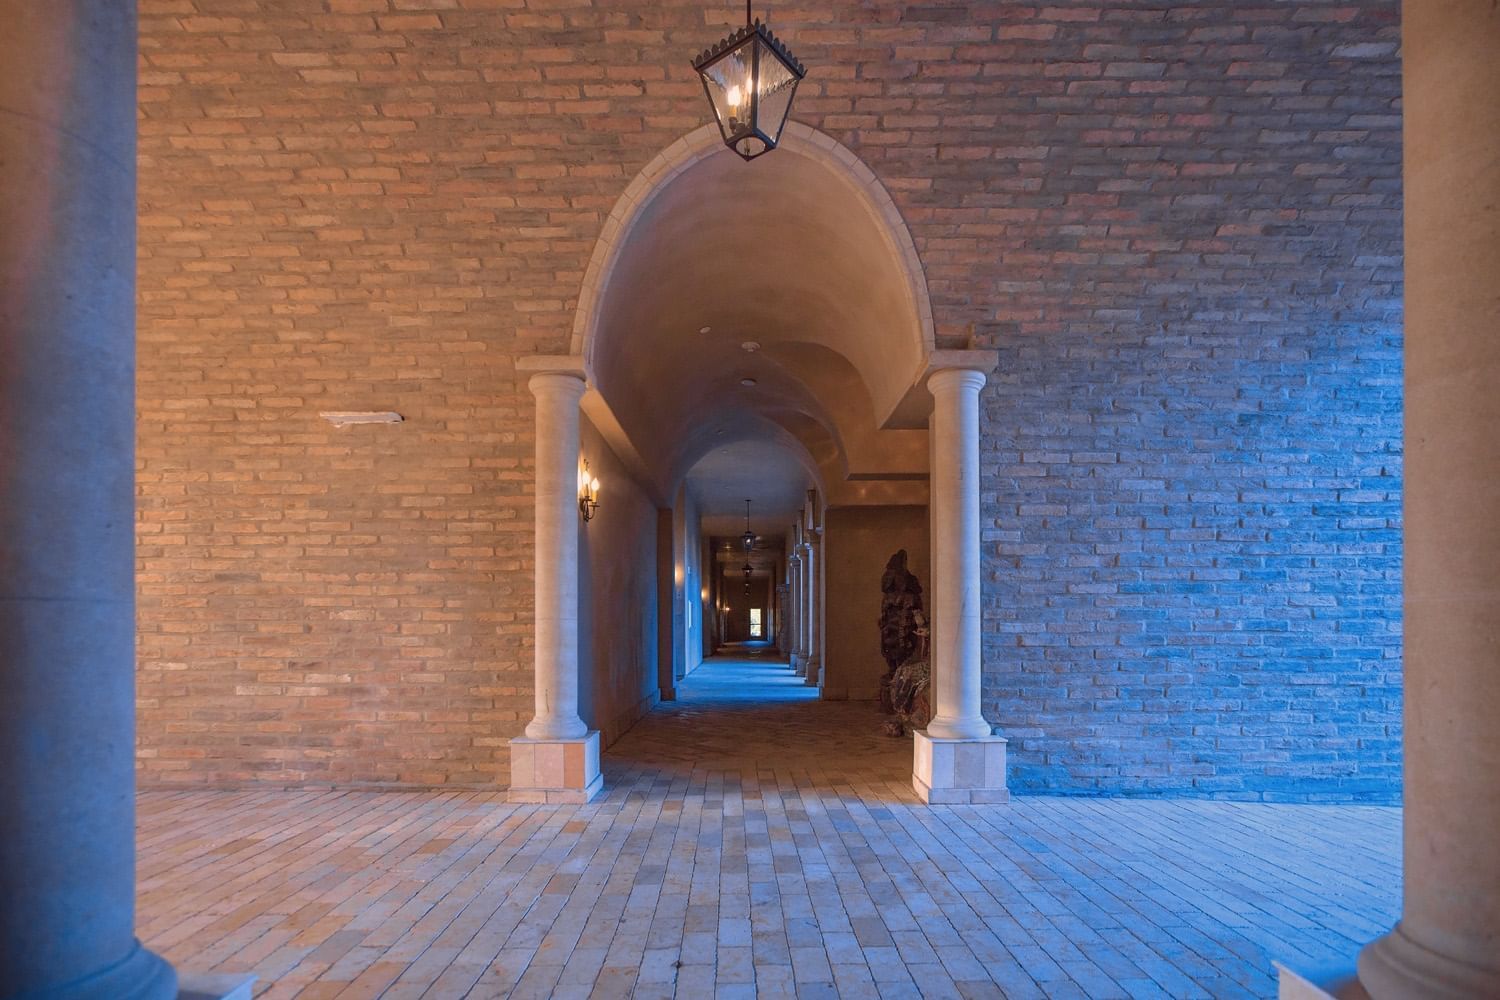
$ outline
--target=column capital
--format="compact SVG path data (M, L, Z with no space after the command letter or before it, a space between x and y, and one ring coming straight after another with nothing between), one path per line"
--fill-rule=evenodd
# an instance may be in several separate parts
M977 391L983 387L987 379L986 372L973 368L941 368L931 373L928 378L928 387L935 394L941 390L953 390L968 389Z
M545 393L567 393L581 399L587 387L587 374L583 358L576 355L529 355L516 359L515 368L518 373L528 372L532 373L527 385L533 394L539 396Z
M586 383L582 377L570 372L552 371L534 373L528 381L528 387L534 396L553 395L569 396L576 400L581 399L587 388Z

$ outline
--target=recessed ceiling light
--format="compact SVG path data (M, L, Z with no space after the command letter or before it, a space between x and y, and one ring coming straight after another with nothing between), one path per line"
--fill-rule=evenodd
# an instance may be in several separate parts
M746 341L741 344L742 350L752 353L758 351L761 347L760 343L752 340L753 341Z
M710 326L701 326L698 331L701 334L706 334L712 331Z
M740 384L746 387L753 387L757 385L757 380L753 378L748 377L742 378Z

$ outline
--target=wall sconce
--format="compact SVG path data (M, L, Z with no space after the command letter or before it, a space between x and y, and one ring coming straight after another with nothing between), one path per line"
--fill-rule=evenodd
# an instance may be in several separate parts
M584 460L579 477L579 506L580 514L584 522L591 521L599 507L598 496L600 489L600 483L598 479L591 476L587 460Z

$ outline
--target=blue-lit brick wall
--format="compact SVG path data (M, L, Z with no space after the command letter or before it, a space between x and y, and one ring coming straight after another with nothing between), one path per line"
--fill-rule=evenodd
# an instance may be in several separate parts
M1400 549L1401 421L1399 68L1393 4L1353 6L1197 7L1176 22L1141 9L1139 22L1088 22L1097 35L1064 26L1072 53L1039 53L1075 75L1045 76L1022 106L1000 110L1020 143L1037 149L1037 166L997 185L993 312L974 321L978 342L1000 349L1000 367L983 394L984 712L1011 741L1011 789L1025 793L1209 795L1274 800L1396 800L1400 791Z

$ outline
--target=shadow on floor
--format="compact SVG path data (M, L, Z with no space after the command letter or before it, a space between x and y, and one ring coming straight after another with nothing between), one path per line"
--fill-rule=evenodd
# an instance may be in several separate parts
M844 792L856 786L860 797L872 802L917 801L911 787L912 745L910 737L894 738L882 734L884 719L874 701L825 701L784 663L770 658L737 655L709 658L678 685L676 701L661 704L607 750L603 761L608 796L664 785L734 784L747 789L771 784Z

